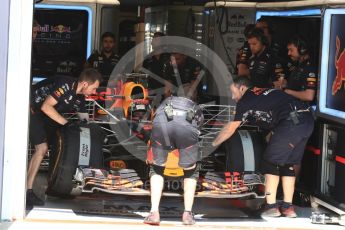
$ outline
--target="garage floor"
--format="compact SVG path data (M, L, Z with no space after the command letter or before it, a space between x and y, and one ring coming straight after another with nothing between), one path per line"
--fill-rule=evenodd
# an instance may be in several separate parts
M24 221L16 221L9 226L10 230L25 229L43 229L47 230L58 229L106 229L157 229L157 226L150 226L142 224L143 217L149 213L145 211L139 213L134 217L127 217L123 215L105 215L95 214L91 215L78 213L74 212L72 208L65 207L64 209L50 207L48 208L44 207L42 208L36 208L30 211ZM187 228L190 229L259 229L263 230L270 229L325 229L329 230L345 228L338 225L315 225L310 223L309 216L312 210L308 208L297 208L298 218L292 219L283 217L279 218L270 218L264 219L252 217L206 218L203 216L208 213L199 214L196 216L197 220L197 224ZM169 229L185 229L180 220L180 215L176 215L175 217L163 218L161 224L160 228ZM221 211L226 212L226 210Z
M116 195L97 193L99 194L85 195L72 199L64 199L52 197L46 197L46 204L42 207L36 207L32 210L28 210L25 220L21 221L16 221L10 224L1 224L0 229L6 228L13 229L60 229L93 229L112 229L116 228L125 229L150 229L155 227L142 224L144 216L148 215L150 207L150 198L147 196L140 197ZM318 225L312 224L309 218L312 211L326 212L322 209L317 210L310 208L296 207L298 218L293 219L284 217L263 219L259 216L259 212L242 208L237 208L239 204L232 200L204 198L197 198L195 201L194 210L196 214L197 224L187 229L219 229L217 228L228 229L330 229L345 229L338 225ZM180 220L183 209L183 202L182 198L171 197L169 198L163 198L161 204L161 226L165 229L174 229L184 227ZM45 187L45 174L40 174L35 188L42 198Z

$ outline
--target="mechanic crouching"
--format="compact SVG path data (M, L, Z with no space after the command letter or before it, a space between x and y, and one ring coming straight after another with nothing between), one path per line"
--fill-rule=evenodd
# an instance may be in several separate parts
M144 223L154 225L159 225L160 221L159 208L160 201L164 184L164 169L167 161L168 153L176 149L179 149L179 166L183 168L184 176L183 184L184 194L184 210L182 218L183 225L192 225L196 223L192 212L192 208L194 200L194 196L199 175L199 170L197 164L199 157L199 146L198 142L200 133L199 128L202 122L203 118L202 112L199 106L191 100L184 97L179 97L171 96L164 100L157 110L153 122L151 138L151 143L153 155L153 159L151 163L150 172L151 196L151 210L149 215L145 218Z
M265 191L267 204L265 209L260 216L264 217L277 217L282 215L286 217L298 217L292 204L296 177L293 165L300 165L307 141L313 130L314 124L314 120L312 115L305 104L296 98L287 94L280 90L260 88L250 88L251 84L247 77L240 76L233 81L230 87L232 93L232 97L237 103L236 112L234 120L225 126L211 145L217 146L233 135L236 130L241 124L246 123L271 131L272 135L263 155L262 166L262 171L265 175L266 183ZM280 178L281 177L284 197L282 205L278 205L276 201L276 194Z
M57 76L42 81L33 86L30 109L31 110L30 119L30 141L35 147L35 151L29 163L27 179L27 187L26 204L29 209L34 205L44 205L44 201L37 197L32 190L33 184L41 163L48 150L48 142L55 136L56 128L63 126L67 127L74 125L61 115L62 113L73 112L77 112L81 120L88 119L88 114L85 105L85 96L95 94L98 87L102 80L101 75L97 70L91 68L83 70L78 79L65 76Z

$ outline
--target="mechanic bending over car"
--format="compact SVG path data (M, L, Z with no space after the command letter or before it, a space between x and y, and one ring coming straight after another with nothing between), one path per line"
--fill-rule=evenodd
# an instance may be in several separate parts
M234 121L227 123L211 145L217 146L232 136L238 127L246 123L271 131L272 135L263 154L261 173L265 174L266 184L265 190L266 194L266 205L265 209L261 214L262 217L277 217L282 215L288 217L298 217L292 204L296 177L293 165L300 165L307 141L313 130L314 124L314 120L312 114L304 103L292 96L287 94L280 90L260 88L251 88L251 82L244 76L236 77L230 87L232 97L237 103L236 112ZM276 199L277 189L279 182L281 176L284 197L282 205L278 205Z
M31 93L30 118L30 140L33 145L35 145L35 151L29 164L27 179L27 190L26 203L28 207L35 205L44 205L44 201L39 198L34 194L32 189L34 181L40 166L41 162L48 150L48 143L54 135L57 128L61 126L72 126L74 125L61 115L61 113L72 112L77 112L81 120L88 119L88 114L85 107L85 95L95 94L98 87L102 79L101 74L95 69L90 68L84 70L77 79L65 76L57 76L42 81L33 86Z
M199 175L199 168L196 163L199 159L199 139L200 129L203 119L203 115L200 107L193 101L185 97L180 97L172 96L165 99L157 109L153 122L151 138L151 144L153 157L150 163L151 206L150 214L145 218L144 223L154 225L159 225L160 221L159 206L160 201L164 184L164 171L167 160L168 153L176 149L179 149L179 166L183 169L184 177L183 183L184 195L184 211L182 217L182 221L184 225L191 225L195 224L192 208L194 200L194 196Z

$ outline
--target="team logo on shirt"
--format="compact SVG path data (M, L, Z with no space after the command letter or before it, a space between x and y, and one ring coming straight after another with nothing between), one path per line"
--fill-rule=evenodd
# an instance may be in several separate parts
M265 90L266 92L267 88L262 88L254 87L252 90L252 92L256 95L261 95Z
M271 123L272 121L272 116L269 112L261 111L247 110L243 115L242 121L244 122L255 123L260 122Z
M316 84L316 78L315 73L309 73L309 76L307 78L307 86L310 87L314 87Z
M65 91L69 90L68 84L64 84L62 87L63 90Z
M58 98L59 96L60 98L61 94L58 89L57 91L56 89L55 94Z

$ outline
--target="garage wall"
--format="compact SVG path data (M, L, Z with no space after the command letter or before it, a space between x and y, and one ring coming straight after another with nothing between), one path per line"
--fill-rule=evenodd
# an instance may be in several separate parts
M4 134L5 120L5 99L6 89L7 67L7 63L8 41L8 34L9 12L9 6L10 0L3 0L0 9L0 28L2 28L2 32L0 34L0 53L3 55L0 55L0 81L2 82L0 85L0 170L0 194L2 194L2 188L3 164L4 144L4 140L5 132ZM1 214L2 196L0 196L0 217Z
M2 101L1 118L2 123L5 118L4 129L0 129L3 135L0 139L3 143L3 159L2 192L1 197L2 201L1 208L1 220L7 220L12 221L16 219L22 219L24 216L26 179L27 157L28 129L29 101L30 79L31 53L32 28L33 8L33 1L25 0L2 0L1 12L8 7L9 1L9 15L6 16L1 14L1 23L9 24L7 52L7 73L3 72L2 78L6 79L6 85L1 83L1 94L5 93L4 97L0 97ZM5 45L1 41L1 46ZM8 6L4 8L3 4ZM4 65L1 61L0 65Z

